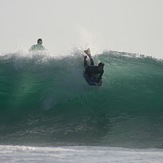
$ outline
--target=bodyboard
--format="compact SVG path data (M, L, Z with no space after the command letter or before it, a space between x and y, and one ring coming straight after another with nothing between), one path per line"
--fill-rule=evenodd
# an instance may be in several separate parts
M86 71L83 71L83 75L87 83L92 86L101 86L102 84L102 80L98 81L96 80L98 79L93 79L88 76L85 72Z

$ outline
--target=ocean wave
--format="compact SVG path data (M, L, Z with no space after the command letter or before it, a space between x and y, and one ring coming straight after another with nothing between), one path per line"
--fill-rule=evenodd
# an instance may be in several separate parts
M152 147L163 148L163 134L163 114L162 109L163 103L162 99L163 85L163 61L142 55L109 51L93 56L96 63L101 62L105 62L105 71L103 77L103 85L100 87L92 87L87 84L82 76L83 70L83 56L81 51L74 51L71 55L56 57L42 53L34 54L24 54L18 53L5 55L0 57L0 143L5 143L26 144L30 143L43 144L71 143L84 144L94 144L130 147Z

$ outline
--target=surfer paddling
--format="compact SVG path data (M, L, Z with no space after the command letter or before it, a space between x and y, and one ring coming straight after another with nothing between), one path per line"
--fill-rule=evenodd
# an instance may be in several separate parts
M40 37L37 41L37 44L36 45L32 45L32 46L29 51L31 52L32 51L42 51L46 50L44 46L42 45L43 43L42 39Z

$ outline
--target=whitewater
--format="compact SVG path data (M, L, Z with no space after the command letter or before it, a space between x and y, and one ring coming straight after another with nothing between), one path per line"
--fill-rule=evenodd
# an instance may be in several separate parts
M163 147L163 102L162 98L163 86L163 61L158 59L142 55L113 51L106 51L93 56L95 63L103 62L105 65L103 79L103 83L101 87L89 86L83 78L83 50L74 50L70 55L60 56L55 56L44 53L26 53L20 52L2 55L0 57L0 156L0 162L62 162L116 162L126 163L129 162L156 162L161 163L163 159L163 155L162 151Z

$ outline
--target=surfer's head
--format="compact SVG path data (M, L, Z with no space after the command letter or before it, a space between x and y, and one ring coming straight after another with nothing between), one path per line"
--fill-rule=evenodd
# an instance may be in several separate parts
M104 66L104 63L100 62L98 65L98 69L101 70L103 70Z
M104 63L100 62L98 65L98 67L104 67Z
M42 44L43 42L41 38L40 38L37 40L37 44Z

